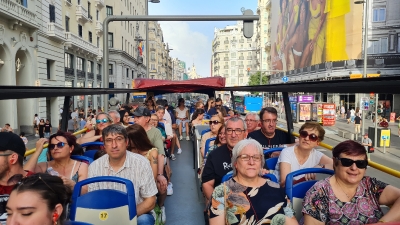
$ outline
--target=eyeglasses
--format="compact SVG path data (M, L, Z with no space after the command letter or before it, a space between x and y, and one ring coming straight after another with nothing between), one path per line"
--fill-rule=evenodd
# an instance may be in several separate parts
M219 122L221 121L215 120L213 121L209 121L209 125L213 125L212 124L216 125L222 122Z
M226 134L222 132L217 135L219 136L225 136Z
M354 160L346 158L337 158L339 157L335 158L341 161L342 166L346 167L350 167L351 166L355 163L357 167L357 168L361 169L365 169L368 165L368 160Z
M270 123L273 124L277 123L277 119L265 119L267 120L262 120L262 122L270 124Z
M243 120L246 122L257 122L257 120L247 119Z
M50 151L54 150L54 149L57 145L57 148L61 148L65 146L66 144L67 143L59 142L55 144L50 144L49 143L48 148Z
M215 107L221 107L223 105L221 104L215 104Z
M309 140L313 142L314 142L318 141L319 137L315 134L314 133L308 134L308 132L303 130L304 131L300 131L300 133L299 131L300 137L305 138L309 137Z
M108 138L104 140L105 145L112 145L112 144L114 141L118 144L120 144L124 142L125 138L123 137L118 137L114 139L110 138Z
M25 177L21 174L15 174L8 179L7 184L9 186L14 185L18 183L21 185L25 184L31 177ZM39 180L41 180L48 188L54 192L55 192L53 188L52 188L42 179L40 175L39 175L37 180L35 180L32 184L32 185L36 183ZM35 176L34 174L33 176Z
M158 122L160 120L156 119L151 119L151 121Z
M0 154L0 156L8 156L14 154L12 153L3 153L5 154Z
M101 120L96 120L96 123L99 123L97 124L102 123L107 123L109 120L106 118L105 118Z
M241 133L245 131L246 130L238 129L233 130L235 129L226 129L226 134L230 135L234 132L236 135L243 134Z
M246 154L241 154L243 155L240 155L236 158L240 158L242 161L246 161L245 162L250 160L250 158L252 158L254 162L258 162L261 161L262 157L262 155L255 155L251 156Z

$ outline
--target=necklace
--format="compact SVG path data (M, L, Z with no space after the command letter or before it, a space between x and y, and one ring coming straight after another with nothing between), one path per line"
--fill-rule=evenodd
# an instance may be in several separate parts
M336 182L339 186L342 192L346 195L349 200L353 199L349 197L349 196L344 190L340 184L340 182L339 184L335 175L335 180Z

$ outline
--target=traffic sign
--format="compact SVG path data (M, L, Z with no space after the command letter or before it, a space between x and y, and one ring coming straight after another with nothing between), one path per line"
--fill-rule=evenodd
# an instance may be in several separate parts
M361 97L360 104L360 109L365 111L369 110L369 106L370 102L369 97Z
M385 135L382 135L381 138L383 140L389 140L390 137Z
M282 78L282 80L284 83L288 82L288 78L289 77L285 76Z
M370 100L369 104L370 102L370 104L374 104L374 100Z

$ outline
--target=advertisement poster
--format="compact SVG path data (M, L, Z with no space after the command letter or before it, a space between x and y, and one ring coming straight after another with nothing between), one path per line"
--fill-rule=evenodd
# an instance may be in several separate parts
M397 113L394 112L390 113L390 122L393 123L395 122L396 118L396 114Z
M299 104L299 120L302 121L307 121L311 119L311 104Z
M384 138L383 140L382 136L386 136L387 138L385 142L385 145L386 147L390 147L390 138L391 134L390 129L384 130L382 128L381 133L380 142L380 146L383 147L384 145Z
M302 95L298 96L298 102L301 103L309 103L314 102L314 96L305 95Z
M339 61L351 59L358 59L361 53L362 39L362 28L361 24L363 12L363 4L356 4L351 0L273 0L271 3L272 18L271 19L271 52L272 70L281 70L286 71L303 68L326 62Z
M336 115L335 104L324 103L326 104L322 104L323 110L323 116L322 120L323 126L331 126L335 125Z
M323 120L323 105L321 104L317 104L317 114L318 118L317 122L321 124L322 124Z

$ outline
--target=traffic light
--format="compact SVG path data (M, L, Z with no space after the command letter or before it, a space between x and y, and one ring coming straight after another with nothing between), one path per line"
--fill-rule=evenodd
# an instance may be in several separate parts
M247 68L247 74L249 77L250 73L250 68Z
M243 21L243 34L246 38L250 38L252 37L254 32L254 28L253 21ZM243 11L243 15L254 15L252 10L248 9Z

